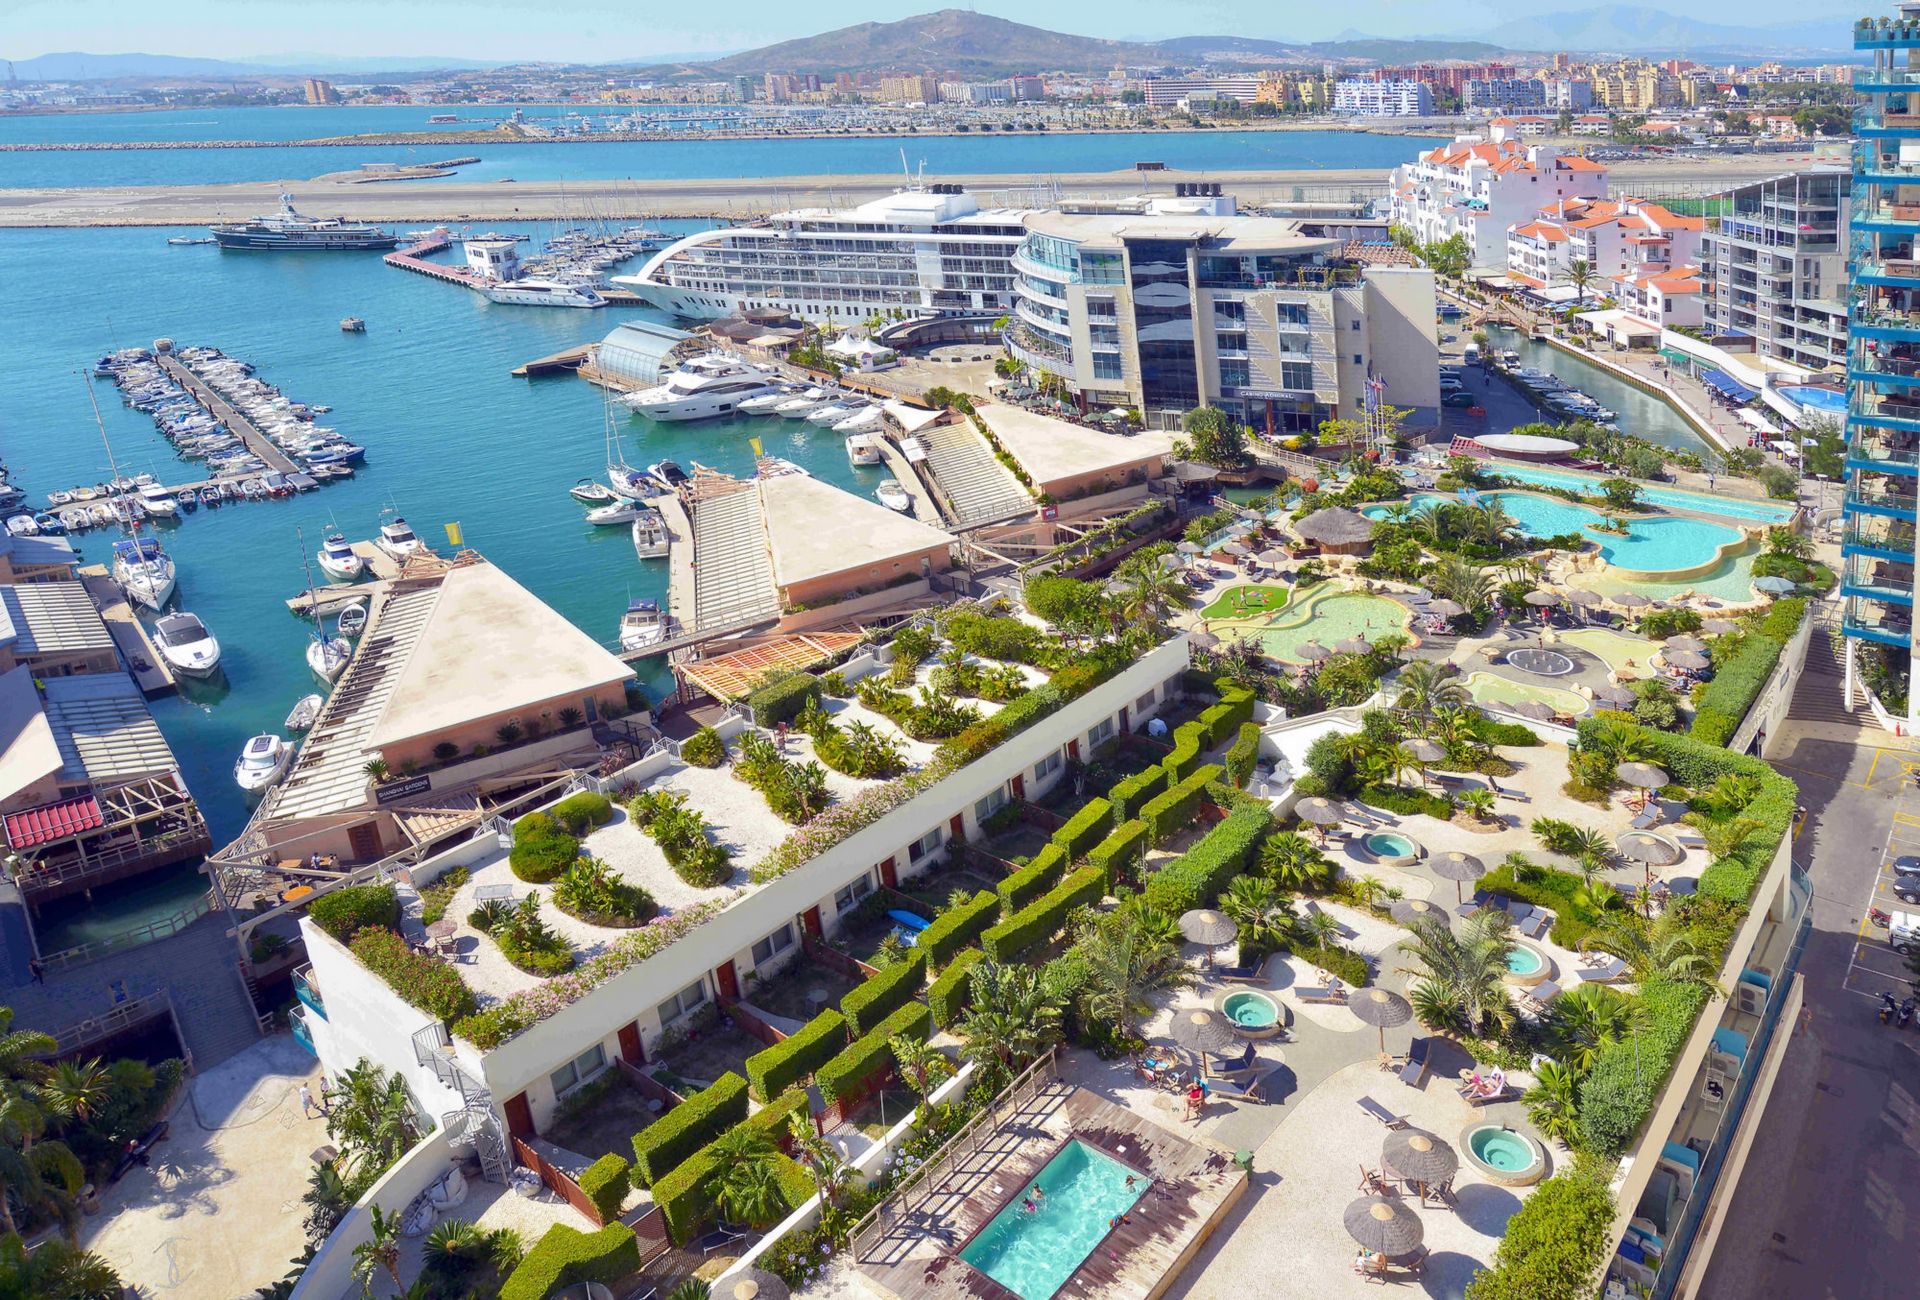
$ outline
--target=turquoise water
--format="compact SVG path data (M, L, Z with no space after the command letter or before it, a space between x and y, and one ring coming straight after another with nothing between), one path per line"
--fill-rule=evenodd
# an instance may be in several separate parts
M1524 976L1536 973L1542 969L1543 959L1540 954L1526 947L1516 945L1508 950L1506 957L1506 966L1511 973Z
M1250 991L1241 991L1229 995L1222 1003L1222 1010L1226 1017L1235 1024L1249 1028L1263 1028L1273 1026L1279 1018L1276 1005L1264 995Z
M0 262L10 269L8 310L0 316L0 346L14 367L0 396L0 453L32 496L108 477L86 390L93 386L123 472L151 471L170 484L203 475L174 457L147 417L122 406L110 382L80 376L103 350L166 337L215 346L248 361L295 400L333 405L325 421L370 449L359 476L294 498L199 511L162 534L180 566L178 606L200 614L224 645L224 679L152 706L219 844L239 831L247 810L231 778L232 759L249 735L278 727L294 700L314 687L302 657L308 631L282 603L303 587L302 561L336 523L352 539L371 536L384 506L397 506L431 544L444 545L444 523L459 521L467 542L596 638L611 641L630 596L665 596L666 564L636 560L626 528L592 529L565 490L581 477L605 473L602 406L597 390L570 376L527 382L507 373L521 362L599 337L642 310L558 311L497 306L459 288L382 266L378 254L254 255L164 244L168 230L0 231ZM829 481L869 495L883 471L850 467L841 438L802 422L771 418L663 426L626 413L616 417L628 461L696 460L733 473L751 472L750 435ZM99 910L54 921L41 946L59 947L171 911L199 892L201 877L184 871L135 891L113 893ZM104 562L109 538L98 532L76 540L86 563ZM365 335L343 334L337 320L350 313L367 319Z
M1473 1131L1469 1138L1470 1149L1484 1163L1503 1172L1519 1172L1533 1164L1535 1157L1531 1146L1522 1136L1494 1127L1484 1127Z
M1603 518L1598 512L1576 504L1529 493L1479 493L1476 499L1497 501L1524 533L1537 539L1579 532L1597 544L1602 558L1621 567L1650 573L1686 569L1710 563L1721 546L1741 539L1736 530L1697 520L1673 517L1628 520L1628 532L1625 536L1594 531ZM1409 502L1416 509L1458 498L1423 493ZM1365 507L1362 512L1371 518L1385 518L1390 508L1384 504Z
M1616 423L1622 431L1664 446L1698 452L1708 449L1706 443L1682 417L1662 399L1623 380L1599 366L1506 328L1494 327L1490 331L1494 347L1518 351L1523 365L1545 370L1585 392L1618 415Z
M1796 508L1790 504L1711 495L1649 484L1635 480L1642 500L1651 505L1714 514L1729 518L1766 523L1785 523ZM1598 495L1599 478L1570 471L1506 464L1495 467L1502 476L1529 483L1568 489L1587 495Z
M1366 837L1364 843L1368 850L1377 856L1390 857L1403 857L1412 856L1416 850L1412 841L1403 836L1389 833L1376 833Z
M1148 1179L1137 1177L1133 1188L1126 1185L1131 1172L1117 1161L1073 1139L1033 1180L1045 1192L1034 1213L1024 1212L1021 1192L961 1251L961 1258L1025 1300L1050 1300L1106 1235L1110 1219L1128 1212L1145 1192Z
M1848 398L1844 392L1815 386L1784 386L1775 390L1782 396L1804 407L1827 414L1843 415L1847 412Z

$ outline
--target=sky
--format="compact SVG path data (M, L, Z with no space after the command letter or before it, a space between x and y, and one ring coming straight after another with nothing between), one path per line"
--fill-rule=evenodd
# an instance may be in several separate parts
M316 53L340 56L440 56L504 61L643 62L664 56L737 51L866 21L887 21L940 7L942 0L923 0L924 6L872 0L734 0L714 6L662 5L633 0L207 0L0 0L0 57L24 58L50 52L147 53L233 59ZM1351 32L1388 36L1478 33L1509 19L1543 11L1539 0L1348 0L1330 7L1257 0L1055 0L1041 11L1028 0L989 0L965 7L1066 32L1139 40L1226 33L1274 39L1321 40ZM1699 6L1672 0L1651 6L1725 24L1811 20L1829 12L1839 24L1866 12L1892 11L1892 0L1744 0L1737 6ZM1546 10L1598 9L1599 0L1559 0Z

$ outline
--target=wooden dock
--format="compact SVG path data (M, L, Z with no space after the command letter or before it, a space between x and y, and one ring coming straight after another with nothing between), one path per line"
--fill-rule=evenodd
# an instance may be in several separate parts
M251 452L271 468L284 474L303 472L303 468L283 452L249 419L214 392L187 367L169 354L159 353L155 358L164 370L209 413L243 441Z
M510 372L513 377L530 378L576 371L592 354L598 345L593 343L579 345L535 359L515 368Z
M399 573L399 563L372 542L363 540L351 543L351 549L366 562L368 571L374 575L373 580L347 584L318 585L311 594L304 591L286 601L287 608L297 615L306 616L312 609L326 616L360 599L371 599L384 593Z
M124 595L104 564L80 568L79 578L102 617L130 673L144 695L150 698L175 693L178 683Z

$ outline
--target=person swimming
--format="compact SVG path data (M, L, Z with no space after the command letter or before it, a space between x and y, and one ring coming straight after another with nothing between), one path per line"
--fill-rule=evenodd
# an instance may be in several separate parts
M1022 1205L1022 1212L1028 1214L1032 1214L1036 1212L1037 1208L1036 1204L1031 1197L1023 1198Z

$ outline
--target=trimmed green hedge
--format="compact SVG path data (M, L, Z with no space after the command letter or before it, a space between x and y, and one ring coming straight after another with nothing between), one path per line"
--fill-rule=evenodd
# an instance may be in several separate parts
M978 948L969 948L959 953L928 989L927 1003L936 1021L942 1028L950 1028L968 1008L971 996L969 973L972 967L985 958L985 954Z
M560 827L573 836L583 836L591 830L609 823L613 816L612 802L604 795L590 791L583 791L560 801L549 810L549 814Z
M1208 785L1222 777L1225 770L1218 765L1208 765L1193 772L1148 803L1140 812L1140 819L1147 825L1150 844L1157 846L1164 843L1191 821Z
M674 1241L685 1245L713 1205L713 1184L720 1167L711 1141L655 1183L652 1191ZM796 1088L734 1127L749 1127L764 1130L777 1144L786 1137L789 1117L807 1105L805 1093ZM773 1160L775 1175L789 1208L796 1208L815 1193L813 1180L795 1161L784 1155L776 1155Z
M915 1003L899 1008L817 1071L815 1081L825 1095L835 1101L846 1102L856 1097L862 1084L870 1077L891 1064L890 1039L896 1035L905 1035L924 1042L931 1035L933 1022L931 1010L924 1004Z
M1272 828L1272 816L1265 804L1249 803L1235 809L1180 858L1152 875L1143 893L1147 903L1172 917L1212 903L1233 878L1243 872Z
M1578 1165L1541 1183L1507 1222L1491 1262L1468 1282L1465 1300L1574 1300L1594 1295L1616 1209L1605 1178L1595 1170Z
M1097 901L1104 895L1107 879L1101 869L1088 867L1072 873L1053 890L1001 923L987 930L981 937L981 949L995 961L1006 961L1056 933L1065 922L1066 916L1074 907Z
M551 1226L502 1285L498 1300L543 1300L561 1288L587 1281L611 1284L640 1269L638 1242L632 1230L617 1222L592 1233L583 1233L562 1223Z
M1079 860L1111 831L1115 818L1112 804L1106 799L1097 797L1088 802L1052 836L1052 842L1064 848L1070 860Z
M855 1039L869 1033L919 992L925 983L925 958L916 948L907 959L880 971L852 989L842 997L839 1008L847 1023L849 1032Z
M350 950L366 968L382 978L406 1002L449 1024L478 1011L477 998L453 966L414 951L398 933L384 928L369 927L361 930L350 943Z
M391 884L348 886L327 894L313 902L308 909L308 917L321 929L341 943L349 943L360 930L370 927L396 931L399 924L399 907L395 889Z
M1142 805L1166 789L1169 775L1164 766L1157 764L1117 782L1108 794L1116 819L1124 819L1137 814Z
M594 1204L604 1223L616 1221L630 1189L629 1163L616 1153L609 1153L596 1161L583 1172L576 1182L581 1190Z
M1026 866L999 882L997 891L1002 901L1002 912L1009 916L1055 885L1070 863L1065 848L1051 841L1041 849Z
M758 1100L779 1094L812 1073L834 1055L847 1042L846 1021L839 1011L828 1009L787 1039L748 1057L745 1067L752 1095Z
M919 935L914 950L923 954L930 969L937 970L946 966L956 953L974 942L983 931L991 925L999 914L1000 895L982 890L973 899L944 911Z
M1624 1044L1609 1042L1603 1045L1580 1086L1577 1112L1584 1146L1595 1153L1614 1156L1629 1148L1666 1085L1667 1072L1692 1033L1709 991L1698 985L1676 984L1654 978L1641 987L1637 999L1644 1012L1644 1020Z
M528 883L546 883L558 877L579 858L579 840L563 831L556 830L528 835L517 831L509 856L510 869L517 878Z
M747 699L755 724L764 728L770 728L781 722L790 721L801 713L809 703L817 702L820 697L820 686L817 679L808 674L799 672L752 693Z
M1366 959L1359 954L1336 943L1328 946L1305 944L1291 946L1290 951L1310 964L1334 976L1351 988L1365 987L1370 981L1372 973Z
M1240 724L1237 737L1227 753L1224 764L1228 780L1237 789L1243 789L1248 785L1257 760L1259 742L1262 732L1258 723L1248 721Z
M1103 871L1111 884L1125 878L1143 861L1148 842L1148 827L1143 821L1129 820L1116 827L1110 835L1087 853L1087 863Z
M1215 735L1215 744L1223 742L1241 726L1253 719L1256 697L1254 691L1223 677L1216 684L1219 694L1219 706L1227 710L1226 721Z
M1766 684L1780 657L1783 646L1767 638L1756 636L1747 639L1725 663L1716 665L1714 676L1700 694L1690 732L1695 738L1717 746L1724 746L1732 736Z
M1199 763L1201 754L1207 746L1208 727L1206 723L1197 719L1182 724L1175 729L1172 750L1162 761L1171 781L1179 781L1192 772Z
M729 1070L706 1088L660 1116L631 1138L634 1151L633 1182L647 1188L700 1148L746 1117L748 1109L747 1082L738 1074Z

